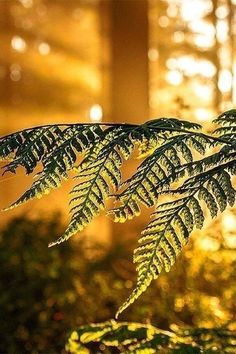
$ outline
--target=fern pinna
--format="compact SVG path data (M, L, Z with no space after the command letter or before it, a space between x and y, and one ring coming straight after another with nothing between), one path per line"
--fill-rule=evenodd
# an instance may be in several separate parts
M228 206L233 206L235 202L235 190L231 179L236 173L236 110L230 110L220 115L213 123L217 128L210 134L205 134L200 125L174 118L163 118L152 120L140 125L103 123L69 124L48 125L24 130L4 137L0 139L0 160L9 160L3 168L3 173L15 173L18 167L24 167L27 174L32 174L40 164L41 172L35 173L33 185L15 202L5 210L13 208L36 197L40 197L61 185L62 181L74 174L75 184L71 192L71 220L64 234L57 240L52 242L49 246L61 243L86 227L106 206L105 201L112 197L115 207L106 213L117 222L124 222L140 214L142 205L155 209L151 216L151 220L141 234L139 245L134 252L134 261L137 266L137 284L130 296L117 312L117 316L143 293L153 280L157 278L163 269L168 272L188 240L193 228L202 228L207 209L213 219ZM141 162L132 176L122 182L121 170L123 161L139 158Z

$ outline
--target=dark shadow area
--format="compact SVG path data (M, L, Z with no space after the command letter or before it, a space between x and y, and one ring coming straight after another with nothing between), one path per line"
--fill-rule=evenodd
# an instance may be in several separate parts
M0 232L0 312L0 353L62 353L69 333L78 326L94 322L101 322L113 318L116 311L135 283L135 273L131 254L135 242L123 235L122 240L115 234L112 247L108 250L81 236L52 249L47 248L48 243L57 238L64 228L60 220L60 215L56 215L48 219L28 219L24 217L15 218ZM223 325L233 320L235 305L233 300L234 276L232 270L235 262L232 250L228 250L223 247L208 253L201 252L194 241L185 251L177 264L169 274L163 274L147 293L119 319L145 323L151 323L162 329L169 329L172 325L197 327L204 323L209 327Z

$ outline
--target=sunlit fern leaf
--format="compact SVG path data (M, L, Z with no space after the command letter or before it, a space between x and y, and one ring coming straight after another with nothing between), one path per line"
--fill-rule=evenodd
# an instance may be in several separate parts
M192 152L185 142L183 142L181 141L176 147L177 151L178 151L182 154L183 158L187 161L185 162L192 162L193 159Z
M127 159L134 149L134 145L127 142L130 140L130 131L123 132L120 135L120 128L117 129L112 129L100 143L90 156L93 156L92 159L87 156L86 161L81 163L81 168L77 176L79 183L72 189L71 193L73 196L71 200L72 207L71 210L72 217L69 225L64 234L57 240L49 245L51 246L63 242L79 231L83 230L85 226L87 226L105 207L105 201L108 197L112 187L114 191L120 186L121 176L120 168L122 164L121 154Z
M79 231L82 231L105 207L105 201L109 196L111 192L111 188L116 191L120 187L121 177L120 169L122 164L122 157L126 160L130 157L135 147L135 143L134 136L140 136L138 143L143 140L143 136L151 138L156 134L155 130L150 130L145 124L134 128L127 127L127 129L115 128L111 128L105 138L93 150L91 154L87 156L78 169L80 171L77 177L80 181L71 192L74 196L71 201L72 206L71 211L72 217L70 223L64 234L57 240L49 245L51 246L63 242ZM139 212L139 208L136 202L131 202L129 206L130 214ZM87 179L83 185L81 182L81 177Z
M202 228L204 221L204 216L202 206L200 202L203 199L213 218L216 216L219 210L223 212L228 205L233 206L235 199L235 191L232 185L230 176L227 171L233 165L235 165L235 161L229 161L220 167L214 167L206 172L202 172L195 176L184 181L181 187L169 192L175 194L184 194L182 198L161 204L152 215L152 219L143 231L139 240L139 245L134 252L134 261L137 265L136 267L138 275L136 287L128 298L118 311L116 317L138 298L147 288L151 284L152 280L156 279L164 269L167 273L175 262L178 255L188 240L190 235L194 228Z
M174 137L172 137L160 146L155 149L151 155L144 160L138 168L136 173L129 179L122 184L127 186L123 192L116 196L116 200L122 202L121 206L110 211L109 214L113 216L115 222L123 222L140 214L140 204L143 204L148 207L152 206L157 203L159 191L164 187L174 181L178 181L178 179L182 177L183 173L179 173L176 169L181 167L183 163L181 158L188 162L192 162L193 158L190 148L191 147L193 151L203 154L211 142L210 140L201 136L192 134L180 134Z
M39 198L60 186L62 181L68 178L68 171L72 169L76 161L78 153L81 153L87 149L98 140L103 138L104 134L99 126L79 126L73 125L66 128L61 134L60 139L58 135L53 147L52 151L47 150L47 153L45 153L40 156L43 166L43 170L35 176L36 180L28 190L15 202L9 207L4 210L11 209L36 197ZM28 154L28 149L23 149L21 158L25 163L29 161L24 157ZM8 166L15 162L14 159ZM7 170L11 169L7 166Z
M157 119L151 120L142 125L141 128L142 131L136 129L131 132L131 136L133 140L140 143L140 155L147 154L150 150L150 152L157 147L161 145L169 138L178 135L180 131L183 133L185 129L189 132L201 129L201 125L181 120L174 118L161 118Z
M146 125L147 126L156 130L158 129L161 130L168 131L168 129L172 130L173 131L178 131L178 129L183 130L183 129L190 130L197 130L201 129L201 125L196 123L186 121L175 118L157 118L159 119L154 119L147 122Z
M216 217L217 214L219 209L218 210L218 206L214 198L210 192L209 192L207 188L203 187L199 190L198 195L198 197L201 202L202 199L205 203L207 207L210 212L212 218Z
M44 171L36 175L38 178L31 186L17 201L13 203L8 207L2 210L10 210L35 198L40 198L44 195L47 194L53 189L59 188L63 179L65 180L68 177L66 173L60 174L54 171L50 171L47 175Z
M69 124L50 125L29 129L0 138L0 160L11 160L4 168L4 172L15 172L18 167L24 167L28 175L40 166L42 171L35 175L33 185L10 208L14 207L36 197L40 197L61 185L62 180L67 179L72 173L76 173L74 187L71 192L71 221L63 236L49 245L58 244L67 239L90 223L105 207L106 199L115 196L115 208L108 213L113 213L115 221L123 222L141 213L141 205L155 208L152 219L142 233L138 246L134 253L134 261L137 266L138 279L136 287L128 299L119 309L118 315L142 294L153 280L157 278L162 270L169 271L188 240L193 228L202 228L205 216L203 211L208 210L211 216L215 217L228 206L233 206L235 202L235 190L232 183L232 176L236 176L236 146L235 142L236 120L236 110L231 110L219 116L214 122L220 126L212 135L205 135L198 124L172 118L162 118L149 121L140 125L119 123ZM123 162L132 158L139 158L143 160L133 175L122 183L121 178L121 170ZM158 205L159 194L171 197L164 203ZM78 155L82 156L78 162Z
M209 182L207 186L211 191L215 198L219 206L220 211L222 212L226 209L227 205L227 198L223 188L222 187L218 181L217 178L212 177Z
M21 133L14 133L0 139L0 161L6 160L12 158L12 156L15 150L16 150L22 145L23 141L23 132L19 132Z
M28 130L13 134L2 141L2 145L0 140L0 156L5 159L10 155L12 161L4 167L4 172L15 172L17 167L21 166L25 168L28 174L32 172L36 166L38 162L42 161L44 165L48 163L49 157L54 157L53 152L56 151L56 157L59 162L64 159L69 159L70 154L74 154L74 150L80 152L91 143L90 138L93 142L95 134L98 133L96 137L101 135L102 131L99 126L94 126L92 127L84 125L75 125L61 126L45 126ZM11 140L18 142L15 147ZM63 150L69 150L68 153Z
M234 137L235 139L236 131L236 125L228 125L230 126L225 126L217 128L214 132L215 133L216 133L222 137L229 135L231 135L233 139ZM236 121L235 122L236 124Z
M217 118L213 121L215 123L221 127L216 128L214 132L214 133L222 139L227 140L234 142L236 138L236 110L232 109L222 114Z
M117 313L116 317L138 298L147 288L151 284L152 280L157 278L163 269L169 271L171 267L175 262L177 256L186 242L189 234L193 228L193 215L191 219L192 222L186 225L184 218L184 209L188 207L188 212L191 213L189 209L190 205L191 197L186 197L170 203L166 203L158 207L157 210L153 215L153 219L143 231L139 240L139 245L134 252L134 261L137 265L137 269L138 275L136 288L133 291L130 296L120 308Z
M233 144L235 140L236 136L236 116L235 119L234 124L232 123L230 124L229 122L225 123L222 123L222 125L214 130L213 133L215 135L223 141L230 141L232 145Z
M229 205L229 206L233 207L235 203L235 190L232 185L230 173L230 168L228 168L227 171L223 169L218 177L218 182L224 191L224 192L226 196L227 202ZM235 173L232 174L235 175ZM236 164L234 164L235 165L236 167Z
M213 123L224 125L231 125L232 123L236 123L236 109L232 109L225 112L224 112L217 117L217 118L213 120Z
M48 153L54 149L58 140L62 138L63 134L63 130L62 127L54 126L46 126L44 127L34 128L26 130L10 135L5 138L0 139L0 159L6 159L10 158L12 162L4 167L5 171L14 172L18 166L23 166L28 174L32 172L36 166L39 161Z
M225 165L227 168L231 167L232 169L232 164L235 160L236 154L235 148L231 145L225 145L218 151L213 153L208 156L201 159L184 164L177 169L177 175L183 173L186 175L193 176L185 182L185 186L189 187L196 182L195 176L198 176L198 183L201 184L201 179L207 176L209 170L213 167L215 172L224 170ZM200 175L199 177L199 173L203 173Z

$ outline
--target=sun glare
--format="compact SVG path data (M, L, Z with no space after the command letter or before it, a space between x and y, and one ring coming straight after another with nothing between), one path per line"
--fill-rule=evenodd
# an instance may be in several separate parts
M11 41L11 45L14 50L20 53L24 53L26 51L27 47L25 40L22 37L18 36L14 36Z
M206 101L207 102L211 100L213 95L212 88L208 85L202 85L198 83L193 83L193 88L196 95L198 97L204 101Z
M220 71L219 76L218 86L219 90L223 93L226 93L230 91L232 87L232 75L231 71L227 69L224 69Z
M98 104L93 105L90 109L89 113L89 117L92 122L99 122L101 121L103 116L103 112L102 107Z
M202 122L211 119L211 116L209 110L205 108L198 108L194 110L194 113L197 120Z
M233 213L228 211L222 217L222 226L224 230L229 231L235 231L236 229L236 217Z
M47 55L49 54L51 49L48 43L44 42L41 42L38 47L39 53L42 55Z
M193 0L184 0L178 3L180 3L180 14L184 21L193 21L196 19L201 18L212 10L212 2L208 0L201 0L197 1Z
M176 86L180 85L183 81L183 77L182 73L177 70L172 70L167 72L166 77L167 82L168 82L172 85Z

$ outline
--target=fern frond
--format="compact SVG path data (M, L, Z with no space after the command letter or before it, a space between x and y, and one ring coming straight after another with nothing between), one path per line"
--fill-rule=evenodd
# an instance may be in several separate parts
M236 122L236 109L232 109L225 112L224 112L217 117L217 118L213 120L213 124L214 123L222 125L231 125L231 124Z
M140 204L150 207L157 203L159 194L163 188L168 186L171 182L179 180L185 172L185 168L180 170L184 160L189 163L193 161L192 151L195 151L201 154L204 154L206 149L211 143L209 139L190 133L192 134L179 134L178 136L172 137L165 143L155 149L151 156L147 157L144 161L138 168L136 173L129 179L122 184L127 186L123 192L116 196L116 200L122 202L121 206L110 211L109 214L113 216L115 222L123 222L140 214Z
M4 167L5 172L15 172L17 167L21 166L25 168L27 174L31 173L34 169L39 161L48 153L54 149L58 140L62 139L63 133L63 128L56 126L46 126L44 127L34 128L22 131L21 132L12 134L0 140L0 160L6 160L9 158L13 161Z
M11 160L3 169L3 173L10 172L15 173L18 167L23 167L28 175L41 165L41 172L35 174L32 186L15 202L9 208L15 207L32 199L43 195L60 186L63 181L75 172L75 185L71 192L71 220L63 236L49 245L58 244L69 238L78 231L83 230L105 207L106 200L111 197L115 197L116 207L107 213L113 215L115 221L123 222L140 214L142 205L156 208L151 220L143 231L134 255L138 276L137 285L128 299L118 311L118 315L141 295L162 270L169 271L187 241L194 228L202 228L205 217L204 212L206 208L213 218L230 206L235 205L235 190L232 183L232 176L236 175L236 139L236 109L221 114L215 121L219 126L212 135L206 135L201 130L201 125L173 118L163 118L152 120L140 125L134 124L112 124L108 123L84 124L68 124L50 125L28 129L0 138L0 160ZM143 159L133 176L122 182L121 171L123 162L132 158ZM165 203L158 205L159 194L170 196Z
M236 163L235 160L227 162L223 165L211 168L212 169L189 178L180 187L173 191L175 194L185 194L182 198L169 202L164 203L158 206L152 216L152 220L143 231L139 240L139 245L134 252L134 261L137 265L136 269L138 274L137 285L129 297L119 309L116 315L116 318L146 290L153 280L158 278L163 269L168 272L175 262L178 255L188 240L190 234L194 228L202 229L204 221L204 215L201 200L204 200L213 218L216 216L219 210L223 212L229 204L231 207L235 201L235 191L232 185L230 176L228 172Z
M145 123L147 127L157 130L168 131L172 131L185 130L183 129L190 130L199 130L203 127L199 124L175 118L171 118L167 117L169 118L160 118L151 120L146 123Z
M32 140L26 140L24 145L17 150L15 159L7 165L5 167L5 172L9 171L14 172L17 167L21 165L27 168L28 173L32 172L33 168L37 165L37 162L41 161L44 169L34 177L37 179L31 186L18 200L5 210L11 209L36 197L41 198L44 194L48 194L51 190L60 187L62 180L68 179L68 173L66 172L73 168L77 158L77 154L85 151L90 148L92 144L103 138L104 134L99 126L91 126L87 125L81 126L73 125L62 130L57 127L47 127L39 129L36 128L36 132L34 132L34 144L30 144ZM41 154L36 155L35 146L40 146L41 142L45 149L40 150ZM41 133L39 138L36 139L38 129ZM47 132L47 139L45 137L45 132ZM51 146L49 139L49 135L51 139ZM43 145L46 141L47 141L47 145ZM33 160L32 155L36 158ZM57 132L54 136L53 132Z
M163 268L167 271L169 271L171 266L174 264L177 256L186 242L189 234L193 228L193 216L190 210L190 203L192 198L187 197L173 202L164 204L158 207L156 212L153 215L154 218L143 231L139 240L140 246L138 246L134 252L134 262L138 264L136 268L138 273L137 284L135 288L129 297L119 309L116 315L116 318L128 307L148 288L153 279L157 279ZM190 222L186 226L184 216L188 212Z
M72 218L70 223L64 234L57 240L49 245L50 247L66 240L79 231L81 231L101 212L105 207L105 201L109 196L112 189L116 191L120 186L121 177L120 170L122 163L122 158L126 160L130 157L135 147L135 142L138 146L143 143L144 139L153 139L155 142L158 136L163 137L163 131L168 128L168 123L171 128L182 126L184 123L178 125L176 121L172 122L172 119L164 119L161 124L156 122L149 122L134 128L127 127L127 129L115 128L110 127L105 138L86 159L80 166L80 172L78 176L79 182L71 192L75 194L70 203L74 205L71 209ZM137 203L131 202L129 206L129 212L137 214L139 210ZM169 167L174 166L167 155L163 155L162 158ZM85 178L85 185L81 183L81 178ZM194 130L200 126L193 125ZM163 121L166 125L166 129L163 128ZM173 149L172 155L176 156ZM192 125L187 123L188 127ZM174 133L171 131L171 135Z
M37 174L36 176L37 180L33 182L31 186L21 197L17 199L17 201L13 203L9 206L3 209L3 211L5 211L10 210L35 198L36 198L40 199L43 195L48 194L52 190L57 188L61 185L63 178L65 181L68 177L66 173L61 174L56 172L57 171L51 171L48 174L43 171L43 172Z
M222 114L213 121L216 124L220 126L216 130L215 128L214 134L224 140L234 142L236 138L236 110L232 109Z
M79 231L82 231L93 219L95 217L105 208L105 200L109 197L112 188L115 192L119 188L121 179L121 174L120 170L122 163L122 158L126 160L130 157L135 147L133 141L132 133L136 132L141 138L143 135L143 128L142 127L124 129L113 127L107 129L105 138L98 144L94 148L85 158L80 165L78 169L79 172L77 178L79 181L70 193L74 196L69 203L73 205L71 209L72 218L70 223L64 234L57 240L49 245L50 247L66 240Z
M71 193L73 196L70 203L74 206L71 209L72 218L69 225L64 234L57 240L49 245L50 247L66 240L79 231L83 230L85 226L87 226L105 207L105 201L108 197L112 187L114 191L120 186L121 176L120 168L122 164L122 156L127 159L134 149L134 145L130 140L130 131L128 130L120 134L120 128L110 130L105 139L102 140L93 153L86 157L86 161L82 161L80 171L76 178L80 181L72 190Z

